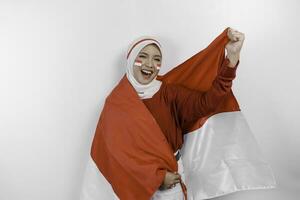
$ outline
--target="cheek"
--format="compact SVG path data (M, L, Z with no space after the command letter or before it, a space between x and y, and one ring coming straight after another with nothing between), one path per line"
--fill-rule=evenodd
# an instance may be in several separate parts
M156 67L154 71L153 76L157 76L160 70L160 68Z
M143 66L142 65L142 60L137 59L136 61L135 59L134 66L139 67Z
M156 69L159 70L160 70L161 66L161 64L159 63L157 64L156 65Z
M136 76L140 70L140 67L136 66L133 66L133 74Z

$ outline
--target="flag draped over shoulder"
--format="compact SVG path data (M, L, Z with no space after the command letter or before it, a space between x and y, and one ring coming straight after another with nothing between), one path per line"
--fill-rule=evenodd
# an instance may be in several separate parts
M92 146L91 156L103 174L112 185L113 189L121 199L149 199L164 179L163 169L167 169L170 171L177 171L177 162L169 145L155 120L139 98L125 76L122 80L107 98L100 118Z
M80 200L113 199L131 200L136 199L142 200L150 199L163 180L164 176L164 169L171 171L178 171L177 162L172 151L158 125L125 76L124 76L106 99L96 130L92 145L91 156L86 172ZM258 145L246 121L241 112L237 101L231 91L213 114L200 119L194 124L185 128L188 130L184 137L184 144L182 148L182 156L187 189L188 199L206 199L242 190L274 188L276 184L271 168L263 158ZM225 59L225 46L228 42L227 27L208 47L193 56L166 74L157 78L159 80L180 85L200 91L208 90L217 74L218 70L222 70L222 63Z

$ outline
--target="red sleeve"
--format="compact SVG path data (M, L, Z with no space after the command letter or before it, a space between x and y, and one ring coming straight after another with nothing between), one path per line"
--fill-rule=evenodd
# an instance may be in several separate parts
M188 122L193 121L210 114L216 109L221 102L223 98L226 94L230 92L232 86L232 82L236 75L236 69L239 64L239 60L234 68L229 67L228 65L230 61L227 57L222 64L221 69L212 84L211 88L205 92L201 92L194 90L189 89L185 87L177 85L172 86L171 92L173 92L172 97L173 95L173 102L176 114L177 114L178 122L181 127Z

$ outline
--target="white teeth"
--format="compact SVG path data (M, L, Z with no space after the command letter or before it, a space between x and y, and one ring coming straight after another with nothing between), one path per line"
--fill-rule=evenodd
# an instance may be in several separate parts
M149 71L144 69L141 71L149 75L150 74L152 74L152 71Z

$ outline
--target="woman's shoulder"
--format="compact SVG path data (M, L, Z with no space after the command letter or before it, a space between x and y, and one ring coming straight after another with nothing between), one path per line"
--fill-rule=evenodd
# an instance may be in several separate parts
M170 92L187 92L192 91L192 90L188 88L183 85L174 83L170 83L163 81L162 82L161 89L162 87L162 89L167 91Z
M171 100L179 98L183 98L189 96L192 92L193 94L192 90L182 85L174 83L169 83L162 81L161 87L160 89L163 96L167 97L167 99Z
M174 84L175 83L170 83L163 81L162 82L161 87L160 89L165 92L174 92L178 89L178 85Z

